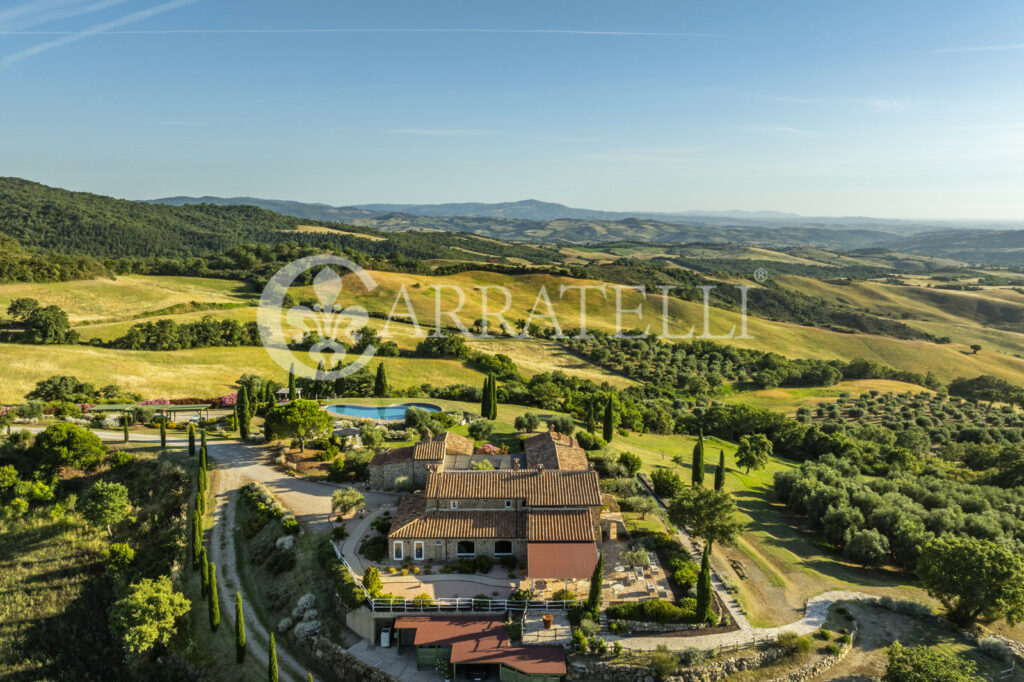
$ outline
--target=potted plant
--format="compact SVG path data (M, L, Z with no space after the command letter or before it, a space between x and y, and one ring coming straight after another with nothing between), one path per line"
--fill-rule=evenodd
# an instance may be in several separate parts
M452 675L450 662L443 659L437 658L435 667L438 673L444 678L445 682L451 682Z

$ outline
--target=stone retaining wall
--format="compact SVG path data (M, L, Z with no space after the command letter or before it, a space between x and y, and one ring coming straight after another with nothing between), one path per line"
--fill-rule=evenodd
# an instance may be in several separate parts
M359 680L363 682L400 682L397 678L366 664L349 654L345 649L326 638L320 637L314 637L299 643L320 665L333 671L340 680Z
M744 656L738 656L697 666L682 672L678 675L668 678L668 682L710 682L723 679L740 672L760 668L773 663L786 656L785 651L779 646L753 651ZM567 680L575 680L596 679L605 682L653 682L656 678L651 670L620 665L616 665L612 662L596 660L597 661L572 661L568 667Z

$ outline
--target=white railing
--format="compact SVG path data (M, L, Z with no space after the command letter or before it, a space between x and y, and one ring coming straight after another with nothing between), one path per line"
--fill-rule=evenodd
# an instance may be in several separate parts
M454 611L459 612L493 612L524 611L528 608L550 611L568 611L581 602L575 601L521 601L502 599L456 598L406 599L372 598L367 596L367 605L374 611L396 611L417 613L424 612Z

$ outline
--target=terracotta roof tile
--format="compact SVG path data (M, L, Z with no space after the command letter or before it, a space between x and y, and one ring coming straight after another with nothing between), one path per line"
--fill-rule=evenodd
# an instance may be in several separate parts
M531 542L594 542L593 524L590 512L586 508L576 510L532 510L527 513L527 539Z
M427 498L458 499L524 499L529 506L538 507L571 506L600 506L600 494L597 474L593 471L566 471L526 469L519 470L434 472L429 478L426 493Z
M370 462L371 465L383 465L410 460L413 455L413 446L404 446L406 447L393 448L375 455Z
M413 447L413 458L417 460L439 460L443 459L445 452L445 447L443 442L431 441L419 441Z
M480 539L495 538L520 538L525 536L523 514L514 510L442 510L427 512L400 526L393 523L389 537L394 538Z
M585 470L589 468L589 463L585 452L574 437L553 431L549 431L529 437L522 442L528 467L533 468L540 466L551 469L570 470Z
M472 455L474 451L475 441L469 438L450 432L444 434L432 437L433 441L443 442L445 446L445 453L451 455Z
M421 493L403 496L401 499L399 505L393 517L389 533L410 523L424 515L426 508L426 499Z

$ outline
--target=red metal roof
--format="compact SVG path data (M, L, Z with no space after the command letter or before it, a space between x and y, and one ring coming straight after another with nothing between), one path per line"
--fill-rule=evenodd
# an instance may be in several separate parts
M530 578L551 579L590 579L598 559L598 552L594 542L571 542L567 543L547 542L528 542L527 547L528 574Z
M563 648L556 646L511 646L502 619L479 617L439 616L402 616L395 619L395 629L415 629L414 644L431 646L448 645L452 647L451 662L455 664L478 663L501 663L527 674L565 675L566 669Z

